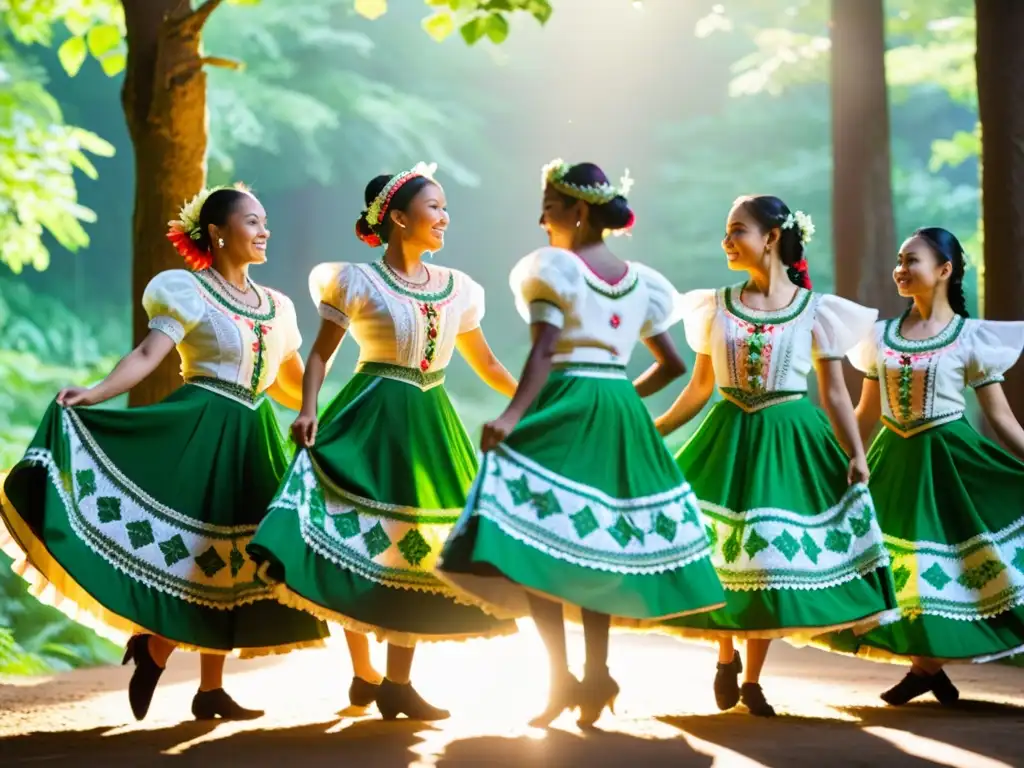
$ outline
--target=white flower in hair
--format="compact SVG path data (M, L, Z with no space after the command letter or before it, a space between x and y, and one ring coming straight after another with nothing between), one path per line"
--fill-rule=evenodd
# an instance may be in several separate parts
M630 172L628 168L626 168L623 175L620 179L618 192L624 197L628 197L631 190L634 184L635 180L630 176Z
M780 226L783 229L789 229L795 226L798 227L798 231L802 242L805 245L810 242L815 232L815 227L810 215L798 210L794 213L789 213Z
M412 174L419 175L431 179L433 179L438 167L437 163L426 163L421 161L414 166L411 170Z

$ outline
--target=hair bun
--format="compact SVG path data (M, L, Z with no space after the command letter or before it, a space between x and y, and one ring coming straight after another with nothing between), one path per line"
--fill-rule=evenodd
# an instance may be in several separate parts
M357 220L355 227L355 233L358 239L370 246L375 248L380 246L382 242L379 236L369 224L366 218L366 211L364 211Z

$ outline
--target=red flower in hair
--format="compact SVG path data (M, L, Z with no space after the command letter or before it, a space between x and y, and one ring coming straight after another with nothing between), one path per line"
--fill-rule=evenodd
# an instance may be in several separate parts
M202 249L183 228L179 221L170 222L170 228L166 236L184 260L189 268L194 271L201 271L212 266L213 258L210 252Z
M809 268L806 259L800 259L791 266L791 269L799 276L800 282L800 286L808 290L812 290L812 283L809 274Z

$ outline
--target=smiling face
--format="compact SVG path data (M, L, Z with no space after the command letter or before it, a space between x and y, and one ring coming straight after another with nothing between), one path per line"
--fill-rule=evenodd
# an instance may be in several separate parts
M901 297L931 296L941 284L948 282L953 270L951 262L942 259L925 239L919 236L912 236L902 244L897 259L897 265L893 272L893 278Z
M539 223L548 236L549 244L555 247L570 249L585 214L585 205L580 201L569 198L549 185L545 189L542 202L542 212Z
M219 239L223 239L224 247L219 249L221 257L239 265L264 263L267 259L267 242L270 236L266 212L257 198L250 194L245 193L240 195L223 225L212 228L215 243Z
M392 219L391 236L399 235L405 242L421 247L423 251L438 252L444 247L445 232L450 221L444 191L440 185L432 182L426 184L415 195L403 211L394 210L389 213Z
M725 252L729 269L740 271L748 271L762 264L770 248L778 240L779 232L778 228L765 231L748 210L744 202L739 202L730 210L726 224L726 234L722 241L722 247Z

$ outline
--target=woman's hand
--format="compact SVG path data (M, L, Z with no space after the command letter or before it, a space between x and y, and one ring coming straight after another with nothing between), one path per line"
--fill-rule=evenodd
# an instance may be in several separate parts
M58 404L65 407L86 406L92 405L101 402L94 389L80 386L64 387L58 394L56 399Z
M850 485L861 484L867 484L869 479L870 474L864 454L852 458L849 464L848 473L848 482Z
M310 413L302 410L299 415L293 423L291 427L292 436L295 442L301 447L309 447L314 445L318 426L318 421L315 413Z
M506 413L497 419L484 424L481 441L481 451L485 453L491 451L507 438L507 437L515 428L519 421L519 417Z

